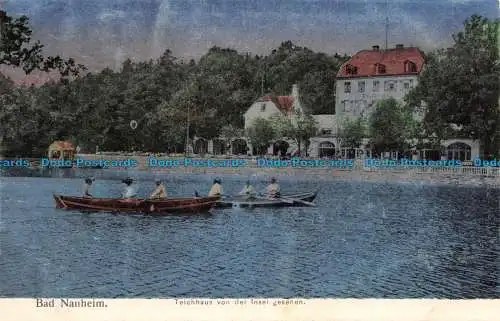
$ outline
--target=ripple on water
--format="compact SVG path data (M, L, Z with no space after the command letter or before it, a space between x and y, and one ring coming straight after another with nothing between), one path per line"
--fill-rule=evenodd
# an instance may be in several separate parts
M392 298L415 297L464 298L499 297L498 238L500 191L488 188L433 187L420 182L400 184L350 182L346 181L322 182L317 208L255 209L231 209L215 210L212 216L151 217L116 215L101 213L84 214L53 209L51 190L59 190L66 194L77 194L82 185L80 179L23 178L9 177L9 188L1 195L0 238L0 296L127 297L287 297L383 297ZM209 186L212 177L206 175L174 176L166 182L170 193L188 194L202 186ZM314 180L294 181L283 177L281 185L291 191L314 190L319 187ZM246 179L224 176L224 187L228 194L238 192ZM100 191L118 192L115 181L100 180L96 185ZM26 201L26 186L41 184L46 188L31 190L30 201ZM254 182L258 190L265 188L265 180ZM145 174L142 185L148 186L150 177Z

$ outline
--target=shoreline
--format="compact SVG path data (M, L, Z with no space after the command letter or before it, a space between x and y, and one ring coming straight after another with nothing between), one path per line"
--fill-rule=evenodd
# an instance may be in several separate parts
M493 167L485 168L468 166L460 167L426 167L420 166L388 168L365 168L359 160L352 168L324 168L302 167L288 167L274 168L257 166L251 158L226 157L222 158L212 158L192 157L196 159L205 160L209 159L216 160L247 161L247 165L234 167L186 167L182 166L174 167L146 167L147 156L131 155L108 155L80 154L76 157L91 160L120 160L135 159L138 165L132 167L117 167L101 169L81 168L73 168L73 170L96 173L92 175L99 175L104 171L117 170L149 172L153 174L176 174L227 175L268 179L273 176L278 177L294 177L320 181L334 181L343 180L375 182L405 182L468 186L492 186L500 189L500 167ZM35 169L43 171L49 169L39 167ZM176 159L173 157L161 157L165 159Z

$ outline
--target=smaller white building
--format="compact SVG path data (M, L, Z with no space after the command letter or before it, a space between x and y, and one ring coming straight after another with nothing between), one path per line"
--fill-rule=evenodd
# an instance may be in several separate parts
M244 118L244 122L245 130L251 127L256 119L259 118L269 119L277 116L284 117L288 117L293 121L297 113L302 114L304 111L300 102L298 88L297 84L292 86L292 94L288 96L280 96L269 94L262 97L253 103L243 116Z
M291 95L287 96L281 96L270 94L264 96L254 102L244 114L244 123L245 131L253 125L254 121L259 118L268 119L275 117L288 117L293 122L295 122L298 115L304 114L304 110L300 101L298 86L295 83L292 87ZM296 142L285 138L277 141L269 146L268 154L289 153L293 154L298 148ZM250 147L250 151L252 151L251 144L247 139L247 143Z

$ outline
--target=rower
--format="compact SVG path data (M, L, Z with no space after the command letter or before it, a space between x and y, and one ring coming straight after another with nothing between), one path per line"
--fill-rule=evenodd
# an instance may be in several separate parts
M252 196L256 194L254 189L252 185L251 186L250 181L247 181L241 192L238 194L243 195Z
M280 196L280 188L278 184L276 183L276 179L272 177L270 185L269 184L266 190L266 193L268 197L279 198Z
M84 197L93 197L91 193L91 189L92 181L95 179L91 178L87 178L85 179L84 192Z
M132 198L136 197L136 192L134 187L132 186L133 180L132 178L127 178L123 180L122 181L126 186L123 194L122 195L123 198Z
M160 180L155 180L156 186L155 190L152 193L149 197L151 199L162 199L167 197L166 189Z
M222 191L221 180L219 179L215 179L211 188L208 194L209 197L214 196L222 196Z

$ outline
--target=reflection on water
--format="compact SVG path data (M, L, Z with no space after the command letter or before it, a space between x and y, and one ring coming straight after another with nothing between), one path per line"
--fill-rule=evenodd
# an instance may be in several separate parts
M283 191L306 191L322 187L317 199L318 208L270 209L234 209L214 210L211 215L164 217L99 213L86 214L55 209L50 193L76 194L81 192L82 181L64 175L60 178L17 177L1 178L0 260L0 296L86 297L292 297L369 297L404 298L413 297L468 298L499 297L498 276L500 190L482 188L433 187L420 184L385 184L333 182L320 186L312 181L281 180ZM213 177L201 175L172 175L167 178L167 189L171 195L191 195L195 189L205 194ZM97 179L93 194L107 196L118 195L122 186L118 180L119 173L110 180ZM224 188L228 194L238 192L246 179L223 177ZM138 174L140 193L145 194L153 188L152 175ZM265 187L265 181L255 181L254 185L260 190Z

